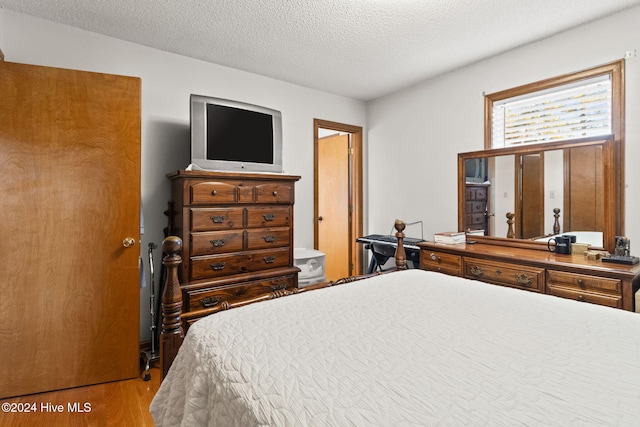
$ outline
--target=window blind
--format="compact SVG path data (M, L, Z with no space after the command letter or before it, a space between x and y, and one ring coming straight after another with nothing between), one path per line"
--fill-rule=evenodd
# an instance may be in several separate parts
M492 147L497 148L525 144L557 141L612 134L612 88L610 75L606 74L585 80L494 102L492 112Z

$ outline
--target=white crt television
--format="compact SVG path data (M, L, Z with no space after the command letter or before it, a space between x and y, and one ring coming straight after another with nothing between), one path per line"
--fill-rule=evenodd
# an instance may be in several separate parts
M282 125L281 112L273 109L237 101L192 94L190 98L191 156L191 163L195 169L225 171L282 173Z

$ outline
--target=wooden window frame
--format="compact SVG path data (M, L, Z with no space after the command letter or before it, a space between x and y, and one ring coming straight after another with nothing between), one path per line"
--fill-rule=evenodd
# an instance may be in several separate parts
M484 127L484 146L487 150L492 148L492 123L493 103L502 100L557 87L608 74L611 80L612 108L611 126L614 144L614 160L617 170L615 182L616 202L615 209L620 213L624 207L624 198L625 194L624 181L625 173L624 169L625 119L625 86L624 69L625 63L624 58L613 62L592 68L547 79L489 94L484 97L485 110ZM624 230L624 214L614 216L618 217L616 230Z

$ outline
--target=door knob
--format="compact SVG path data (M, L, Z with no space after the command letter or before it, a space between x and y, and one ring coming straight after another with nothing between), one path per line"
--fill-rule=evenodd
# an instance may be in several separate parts
M134 246L135 242L134 238L128 237L122 240L122 246L126 248L128 248Z
M318 221L322 221L323 219L322 215L321 217L320 215L318 218Z

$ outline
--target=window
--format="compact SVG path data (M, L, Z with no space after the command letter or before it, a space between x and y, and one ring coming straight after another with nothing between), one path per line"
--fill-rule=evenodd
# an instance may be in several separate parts
M613 134L616 140L622 141L623 107L623 60L611 64L572 74L562 76L492 94L485 97L485 148L495 148L510 147L524 144L553 142L609 135Z

